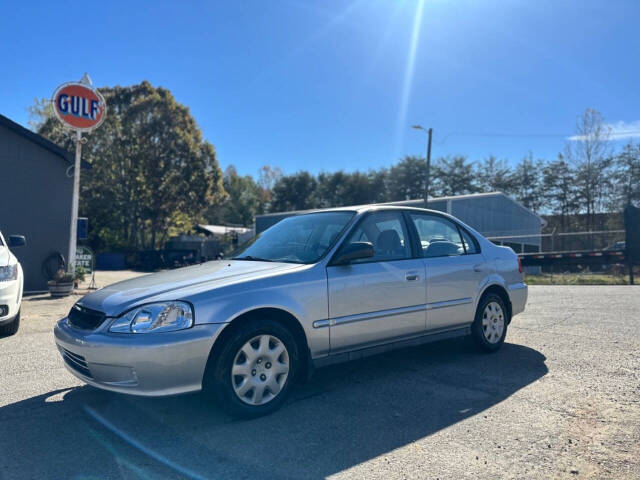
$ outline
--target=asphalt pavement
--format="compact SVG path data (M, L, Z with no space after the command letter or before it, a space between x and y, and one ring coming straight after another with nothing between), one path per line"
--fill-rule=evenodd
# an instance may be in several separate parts
M53 342L52 327L78 297L56 300L43 296L24 298L22 327L16 336L0 339L0 479L293 478L409 478L414 479L505 478L640 478L640 286L531 286L527 310L512 321L504 347L497 354L478 353L468 339L457 339L394 352L318 370L309 382L298 387L282 409L270 416L248 421L229 418L199 394L156 399L113 394L86 386L67 372Z

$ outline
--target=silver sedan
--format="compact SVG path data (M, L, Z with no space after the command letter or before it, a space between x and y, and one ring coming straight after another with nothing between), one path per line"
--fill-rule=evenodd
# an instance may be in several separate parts
M517 257L511 249L497 246L452 216L429 210L393 207L371 206L359 208L327 210L285 218L240 248L232 258L150 275L112 285L83 297L54 328L56 343L69 371L87 383L100 388L125 393L153 396L176 394L204 389L226 410L237 416L255 416L269 413L281 406L296 380L308 377L314 368L402 347L470 334L481 349L494 352L503 344L511 318L524 310L528 292Z

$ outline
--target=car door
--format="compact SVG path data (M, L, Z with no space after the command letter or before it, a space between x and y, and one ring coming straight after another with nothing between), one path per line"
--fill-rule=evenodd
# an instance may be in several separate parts
M486 267L479 245L472 235L452 221L436 214L410 212L408 215L419 239L426 271L427 293L427 330L431 331L446 330L472 323L475 313L475 302Z
M371 212L357 225L343 243L343 247L352 242L370 241L374 248L374 257L356 260L347 265L328 265L327 270L330 325L330 340L332 353L366 346L423 333L426 326L426 288L424 262L418 258L413 258L411 242L402 212L398 210Z

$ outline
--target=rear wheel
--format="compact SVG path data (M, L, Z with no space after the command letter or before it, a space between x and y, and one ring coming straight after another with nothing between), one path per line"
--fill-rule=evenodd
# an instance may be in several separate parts
M215 358L210 358L203 383L206 392L212 395L220 406L234 416L247 417L254 417L268 414L278 409L284 402L295 380L299 364L299 355L296 342L292 334L277 321L270 319L253 319L244 322L231 334L223 339L224 343Z
M20 321L20 310L15 318L11 322L0 327L0 336L8 336L13 335L18 332Z
M474 321L472 325L472 335L477 345L482 349L486 351L495 351L499 349L504 342L506 336L508 320L508 311L502 298L498 294L491 293L484 296L479 304Z

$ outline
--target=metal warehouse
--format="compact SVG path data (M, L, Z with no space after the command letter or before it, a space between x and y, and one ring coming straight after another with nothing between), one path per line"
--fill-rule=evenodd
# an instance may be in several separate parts
M448 213L458 218L497 243L510 246L517 252L537 252L540 248L540 234L545 222L542 218L513 199L501 192L482 193L429 199L428 208ZM300 211L266 214L256 216L255 223L256 233L260 233L284 218L306 212ZM424 207L424 199L384 203L380 205L388 205L418 207Z
M68 256L73 180L67 174L69 167L73 165L73 156L53 143L0 114L0 179L2 179L2 195L0 199L0 229L5 236L14 234L26 236L26 246L13 251L23 267L24 273L24 290L28 292L43 291L47 290L47 279L43 273L43 262L52 254L62 254L65 260Z

